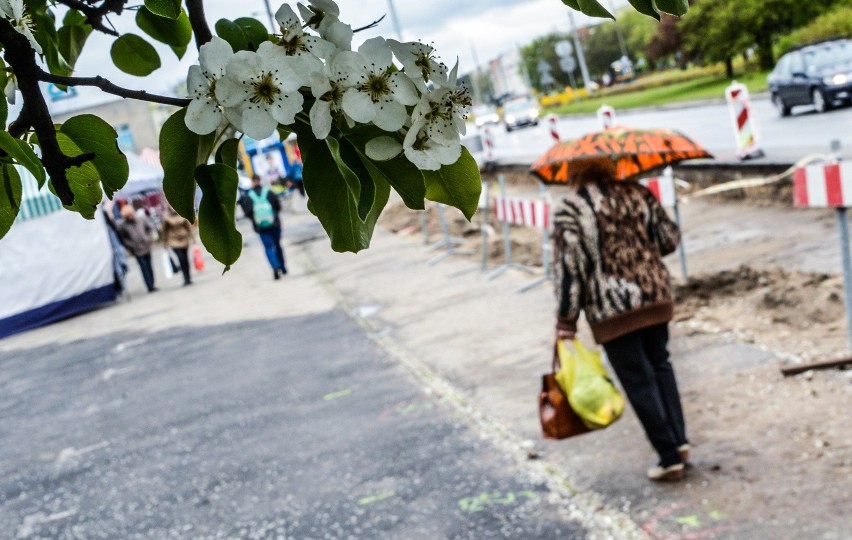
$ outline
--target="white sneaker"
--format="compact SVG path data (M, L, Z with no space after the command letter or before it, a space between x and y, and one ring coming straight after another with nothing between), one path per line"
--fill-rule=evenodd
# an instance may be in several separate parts
M667 467L663 467L658 465L649 469L647 473L648 478L653 481L678 481L682 479L684 475L684 470L685 468L683 463L678 463Z
M689 459L690 445L688 444L681 444L677 449L680 455L682 462L686 463Z

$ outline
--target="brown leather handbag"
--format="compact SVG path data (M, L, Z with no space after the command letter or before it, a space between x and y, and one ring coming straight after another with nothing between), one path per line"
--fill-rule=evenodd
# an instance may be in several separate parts
M552 365L552 372L544 374L542 378L542 390L539 396L539 413L544 438L555 439L563 439L591 431L572 409L564 392L558 384L555 377L560 367L557 349L555 343Z

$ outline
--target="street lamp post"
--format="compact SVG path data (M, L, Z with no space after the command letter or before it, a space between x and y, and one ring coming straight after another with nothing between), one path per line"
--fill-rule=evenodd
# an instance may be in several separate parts
M277 27L275 19L270 5L269 0L264 0L265 7L270 23L272 31L275 32Z
M399 22L394 5L393 0L388 0L388 7L391 18L392 23L399 40L402 41L402 36Z
M578 34L573 14L573 10L569 7L568 12L569 20L580 68L584 81L584 85L587 89L590 81L590 78L585 58L583 47Z

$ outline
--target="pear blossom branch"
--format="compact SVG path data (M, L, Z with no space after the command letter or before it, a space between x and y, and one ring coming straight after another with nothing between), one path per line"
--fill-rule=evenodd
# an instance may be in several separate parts
M42 71L36 62L35 53L28 39L20 33L5 19L0 19L0 41L5 51L4 58L15 74L19 89L23 95L24 103L19 118L10 126L9 133L14 136L19 136L32 126L37 136L42 155L42 162L61 201L66 205L72 204L74 199L66 174L68 168L81 165L93 158L94 154L85 154L72 158L62 153L57 140L55 128L39 86L39 76Z
M115 29L106 27L103 23L103 19L112 12L119 16L123 10L125 5L130 0L106 0L99 6L93 6L94 2L86 2L79 0L56 0L58 3L79 11L86 16L86 23L90 25L94 29L106 34L118 37L120 35Z
M150 93L144 90L133 90L121 87L100 76L90 77L82 77L62 76L53 74L40 70L39 76L39 80L65 86L89 86L96 87L107 93L124 98L133 99L155 103L184 107L189 104L190 100L181 98L165 96Z
M366 25L352 30L353 33L355 33L374 28L386 18L386 13L378 19Z
M203 45L211 40L213 36L206 19L204 12L203 0L185 0L188 16L195 38L198 49Z

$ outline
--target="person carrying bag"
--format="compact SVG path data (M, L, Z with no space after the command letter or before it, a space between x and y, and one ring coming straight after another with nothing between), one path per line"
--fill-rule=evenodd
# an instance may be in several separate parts
M572 189L557 207L554 218L555 289L557 301L556 340L574 340L577 330L577 321L582 311L597 343L601 344L648 438L658 455L658 464L648 470L649 480L674 481L683 477L689 449L679 392L668 352L668 324L673 316L673 302L669 273L661 258L676 249L681 233L650 191L637 182L616 181L615 165L608 158L572 163L569 185Z

